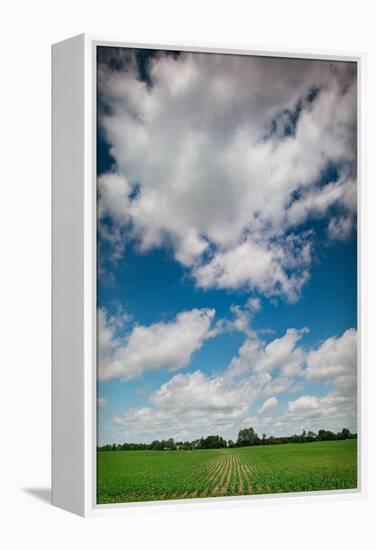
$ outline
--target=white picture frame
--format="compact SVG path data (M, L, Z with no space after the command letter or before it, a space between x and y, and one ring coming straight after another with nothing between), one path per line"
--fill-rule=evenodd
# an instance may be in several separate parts
M364 498L366 494L366 441L365 364L363 355L365 347L365 282L363 247L365 236L365 215L364 154L365 116L363 111L365 58L364 53L344 54L340 52L302 51L289 50L279 51L247 47L241 48L220 44L134 44L81 34L52 46L52 214L53 218L52 289L52 500L54 505L82 516L114 513L140 507L210 507L264 505L271 499L279 503L303 500L308 501ZM358 487L354 489L283 495L267 495L227 497L146 503L96 505L96 348L96 89L96 47L102 45L188 51L228 53L248 55L343 60L356 62L358 70L358 336Z

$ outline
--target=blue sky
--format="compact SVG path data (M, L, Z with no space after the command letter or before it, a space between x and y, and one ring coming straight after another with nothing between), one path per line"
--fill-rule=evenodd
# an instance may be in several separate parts
M356 430L356 149L356 76L352 64L215 55L177 54L102 47L98 59L98 240L99 244L98 303L99 316L98 427L99 442L146 441L167 437L186 440L215 433L234 439L239 429L252 424L260 433L285 434L319 428Z

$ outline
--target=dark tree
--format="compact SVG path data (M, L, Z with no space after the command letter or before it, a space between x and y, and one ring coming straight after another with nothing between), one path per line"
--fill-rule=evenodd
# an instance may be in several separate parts
M204 449L208 449L223 448L227 447L227 443L226 442L223 438L218 435L211 435L205 438L201 438L197 446L197 448Z
M236 445L239 447L245 446L249 446L258 445L260 442L258 435L253 428L254 427L250 427L239 431L238 437Z
M343 428L339 435L340 437L338 438L343 439L350 439L351 437L351 433L349 429L345 428Z

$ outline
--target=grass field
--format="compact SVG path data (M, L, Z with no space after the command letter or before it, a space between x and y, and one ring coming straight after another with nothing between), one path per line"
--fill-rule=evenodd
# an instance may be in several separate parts
M248 447L231 449L180 451L132 451L98 452L97 469L97 504L110 503L240 495L355 488L357 484L356 440Z

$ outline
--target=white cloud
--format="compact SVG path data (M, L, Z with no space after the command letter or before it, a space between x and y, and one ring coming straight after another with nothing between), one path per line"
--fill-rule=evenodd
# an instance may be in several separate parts
M289 435L295 433L301 433L304 428L307 431L311 430L316 432L320 429L328 429L338 433L343 427L350 428L352 432L357 430L356 415L356 403L351 396L342 395L337 392L330 392L322 397L316 395L308 394L304 394L295 399L289 401L284 411L277 416L267 412L263 413L259 410L257 414L247 419L249 425L253 425L260 433L264 432L274 435Z
M346 216L340 216L331 220L328 227L328 234L331 239L336 240L346 240L350 236L354 223L352 216L348 215Z
M240 349L238 354L231 362L228 371L228 376L240 376L248 372L272 372L277 371L283 379L301 374L305 359L305 353L303 348L297 347L297 344L307 330L306 328L299 330L290 328L286 331L285 335L280 338L276 338L267 344L256 338L247 338Z
M338 431L344 427L349 427L352 431L356 431L356 403L355 396L343 395L335 390L322 397L311 395L303 395L293 401L289 401L286 409L284 413L279 419L279 423L280 427L286 430L291 429L296 432L304 429L308 430L329 429L334 431Z
M164 410L185 411L188 409L203 412L212 412L231 416L239 414L258 393L261 380L253 380L254 386L247 384L241 385L226 378L221 376L208 377L200 371L185 375L181 374L176 375L167 383L162 386L153 396L152 401L155 405Z
M273 371L278 368L283 376L295 376L301 373L301 369L304 363L305 357L305 353L303 349L296 346L298 342L309 329L305 328L301 330L293 329L288 329L283 337L274 340L266 346L256 365L257 370Z
M159 434L165 436L174 434L178 437L183 433L189 433L191 437L197 437L204 434L218 431L231 438L249 417L250 407L264 396L284 391L295 392L293 380L281 377L278 373L274 379L268 370L278 370L284 368L283 361L285 356L281 355L281 364L275 363L272 369L259 367L259 361L263 359L267 345L254 336L246 339L246 346L242 346L238 357L242 357L246 348L251 365L247 364L247 370L234 372L234 360L223 375L208 375L199 370L192 373L174 375L170 380L153 393L149 400L152 406L128 410L121 416L116 417L115 423L122 428L124 437L136 436L147 438L151 434ZM277 399L273 396L265 401L264 408L270 412L277 403ZM287 333L288 339L294 329ZM253 349L253 363L250 357Z
M285 342L286 349L295 350L290 340L297 342L304 331L289 330L283 338L274 340L268 345L258 339L256 335L247 338L238 355L222 375L215 374L211 376L199 370L185 374L180 373L175 375L150 396L150 406L127 410L123 415L115 418L115 423L121 428L123 437L138 437L145 440L156 437L164 437L171 436L180 438L184 432L192 438L219 432L227 437L232 437L249 418L250 410L259 399L272 393L296 391L294 379L280 376L285 367L286 354L280 352L280 341ZM278 402L274 395L265 401L262 409L270 414ZM244 360L247 354L246 368L241 371L233 366L237 359ZM264 365L265 357L269 358L275 353L274 365ZM274 379L272 375L272 371L278 371Z
M251 311L257 312L260 311L261 307L261 302L259 298L249 298L247 302L246 307Z
M356 188L356 183L345 175L337 181L328 184L321 188L308 189L304 194L289 207L286 213L287 222L292 225L297 225L303 222L309 217L318 218L323 218L327 213L330 207L336 204L344 205L348 191ZM348 209L351 214L347 215L350 221L349 231L353 228L353 220L352 216L355 212L356 204L350 205Z
M127 337L121 338L117 335L114 322L109 319L104 310L99 310L99 351L100 355L98 372L100 380L107 380L111 378L119 378L125 380L139 377L144 371L157 370L164 368L172 371L182 369L188 365L194 352L200 348L205 340L215 335L215 331L210 330L215 313L214 309L194 309L179 313L173 321L155 323L148 326L136 325L131 331Z
M344 426L356 431L356 389L348 387L348 373L354 362L353 350L356 331L350 329L338 338L328 338L320 347L305 353L296 345L306 330L288 329L284 336L266 344L257 338L247 338L237 355L223 374L211 376L200 371L175 375L150 396L150 406L127 410L114 420L123 438L147 441L155 438L168 437L193 439L202 436L218 433L228 438L234 438L240 428L252 424L258 432L278 435L300 433L302 429L315 430L322 428L337 431ZM307 392L305 386L317 380L329 380L334 387L327 394L322 396ZM298 397L289 400L284 410L277 416L273 414L279 403L276 394L290 395L299 392ZM289 361L289 356L299 350L304 354L303 359L300 353ZM306 359L307 367L302 370L302 364ZM284 372L290 369L290 377Z
M119 174L112 172L101 174L98 180L98 184L100 191L100 197L98 215L99 219L109 214L113 217L114 221L121 225L130 220L128 213L130 201L129 195L131 191L131 187L124 175L120 176Z
M357 357L357 331L353 328L345 331L341 336L329 338L322 343L321 346L309 353L307 359L307 367L305 370L305 377L310 381L329 382L334 383L337 389L346 392L355 393L356 381Z
M145 436L154 439L160 438L165 434L169 437L173 437L174 431L181 429L176 419L172 418L161 411L155 410L149 407L143 407L136 409L129 409L124 415L115 417L113 422L118 425L126 427L122 431L125 436Z
M205 288L236 289L240 287L245 287L256 290L268 296L283 295L290 301L296 301L302 287L308 278L308 272L306 268L310 263L309 242L304 243L304 254L299 248L300 266L293 274L288 275L287 271L292 259L285 247L263 240L253 240L249 237L243 241L226 250L220 251L208 262L193 269L193 275L199 287Z
M180 437L182 432L189 433L191 438L211 433L229 434L233 436L233 432L237 430L249 413L249 407L259 396L270 378L268 374L260 373L241 383L219 376L209 376L200 371L196 371L192 373L174 375L168 383L162 385L151 397L152 407L145 407L127 410L123 415L114 419L115 423L123 427L123 433L130 436L135 435L171 436Z
M264 345L258 338L252 337L246 339L240 348L237 355L232 359L228 368L225 372L226 376L231 377L241 377L255 370L255 366L259 358L263 352Z
M265 401L262 406L259 410L259 414L263 414L268 413L270 414L270 412L275 410L275 409L278 405L278 401L276 397L272 396Z
M101 407L105 407L107 404L107 400L108 399L104 398L99 397L97 400L98 406Z
M344 426L356 431L356 408L357 404L356 381L357 351L357 333L355 329L348 329L340 337L331 337L326 340L318 347L308 352L306 361L307 366L303 373L303 377L309 382L331 383L333 389L323 396L308 394L303 394L293 401L289 401L284 413L279 419L279 427L286 430L297 427L315 430L322 428L338 431Z
M301 391L304 389L304 385L301 381L299 377L290 377L279 375L272 379L265 388L263 393L266 395L280 394L285 393L293 394Z
M248 302L247 302L244 308L237 305L233 305L229 308L234 318L230 319L222 320L219 325L223 329L221 330L229 332L236 331L240 332L250 337L255 337L256 334L251 325L253 317L257 310L257 308L251 308ZM260 305L257 307L262 308L258 301L256 302Z
M176 435L186 431L197 433L197 437L204 431L215 425L217 430L223 429L223 423L227 425L232 423L245 413L244 404L239 403L238 396L236 390L225 386L220 379L210 379L201 372L197 371L186 375L180 374L173 376L169 382L163 385L152 397L153 407L144 407L140 409L132 409L125 412L123 416L115 418L115 422L123 426L126 433L133 434L146 434L151 433L156 437Z
M304 395L293 401L289 401L286 411L286 415L298 415L306 417L317 416L321 417L326 416L330 416L337 411L337 405L343 402L343 398L329 394L329 395L321 398L313 395Z
M115 256L121 254L126 227L128 237L136 240L142 250L164 245L172 246L177 261L190 268L199 286L234 289L244 286L268 295L280 295L295 301L308 277L310 248L296 255L294 266L289 264L290 249L284 245L290 231L311 218L324 216L333 205L340 210L350 232L356 207L354 171L355 167L356 84L353 64L337 62L185 53L178 57L159 55L150 61L149 70L152 86L140 81L131 52L116 53L118 66L122 55L123 71L111 70L107 64L100 64L98 72L100 97L110 107L100 116L100 123L110 144L115 166L113 171L99 179L100 214L112 216L112 231L104 230L104 237L109 239L115 248ZM338 167L339 175L326 185L317 185L330 162ZM332 225L328 235L339 234ZM307 243L301 242L299 250Z

